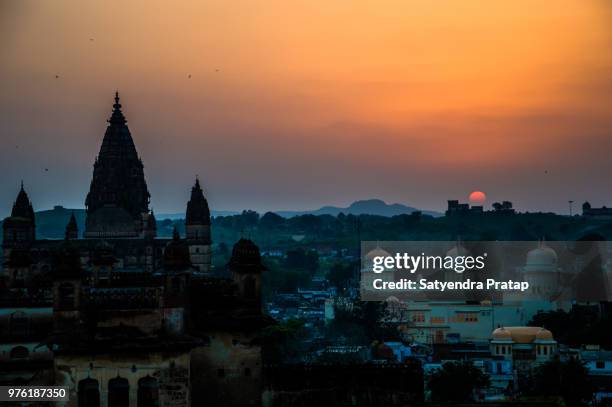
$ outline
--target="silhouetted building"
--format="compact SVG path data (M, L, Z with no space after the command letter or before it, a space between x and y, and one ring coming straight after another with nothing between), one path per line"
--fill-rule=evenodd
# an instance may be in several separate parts
M446 216L450 216L478 214L483 214L483 206L478 206L478 205L470 207L469 203L461 203L457 200L449 200L448 203L447 211L445 212Z
M608 221L612 220L612 208L608 208L604 206L600 208L593 208L589 202L585 202L582 206L582 216L589 219L593 220Z
M176 228L171 239L156 237L156 218L149 208L149 196L143 169L116 94L111 117L95 164L90 190L86 199L87 215L85 231L81 240L74 213L66 226L64 240L37 240L33 207L22 184L9 217L3 223L3 244L4 272L0 278L0 366L0 384L53 384L69 387L71 407L101 405L132 406L244 405L261 403L261 350L256 339L257 331L270 322L261 312L261 274L263 270L258 247L252 242L243 239L234 246L231 266L235 274L233 279L212 278L211 273L210 212L198 179L192 189L186 212L186 239L181 238ZM238 387L249 389L226 398L227 392Z

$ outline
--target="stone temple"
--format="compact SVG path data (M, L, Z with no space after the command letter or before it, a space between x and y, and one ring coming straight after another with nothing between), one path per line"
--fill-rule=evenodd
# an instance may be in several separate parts
M96 162L86 202L86 229L80 234L74 215L67 224L64 240L44 240L36 238L36 221L32 204L22 184L9 217L3 221L3 267L0 276L0 384L45 385L67 386L70 390L69 406L141 406L252 405L261 399L262 364L257 332L271 321L261 313L261 277L264 270L257 245L243 238L233 248L228 277L213 276L211 266L210 211L198 179L193 185L185 216L186 236L181 237L175 229L173 238L157 238L155 217L149 206L150 196L139 157L117 94Z

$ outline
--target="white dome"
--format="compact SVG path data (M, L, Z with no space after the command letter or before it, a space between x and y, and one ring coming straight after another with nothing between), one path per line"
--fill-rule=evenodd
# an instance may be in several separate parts
M545 243L540 243L539 247L528 252L527 254L525 270L526 272L547 271L557 271L557 267L558 257L555 250L545 245Z

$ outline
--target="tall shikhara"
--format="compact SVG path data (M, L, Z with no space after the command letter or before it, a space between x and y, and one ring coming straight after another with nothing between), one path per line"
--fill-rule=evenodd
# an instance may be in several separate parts
M98 156L94 164L94 170L89 193L86 199L87 217L85 237L132 237L142 235L149 212L149 201L150 197L144 176L143 165L138 155L119 102L119 96L116 92L112 113Z

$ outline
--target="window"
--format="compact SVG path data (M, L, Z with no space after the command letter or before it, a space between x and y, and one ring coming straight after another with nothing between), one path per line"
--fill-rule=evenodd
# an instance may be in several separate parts
M119 377L117 377L108 381L108 402L109 406L118 407L129 407L129 384L127 379Z
M154 378L148 376L139 380L138 383L137 406L140 407L159 407L159 388L158 381Z
M445 322L445 318L443 317L431 317L431 323L434 324L444 324Z
M424 313L420 312L417 312L412 315L412 321L415 322L425 322L425 318Z
M100 400L99 385L97 380L89 378L80 381L78 385L78 407L100 407Z

